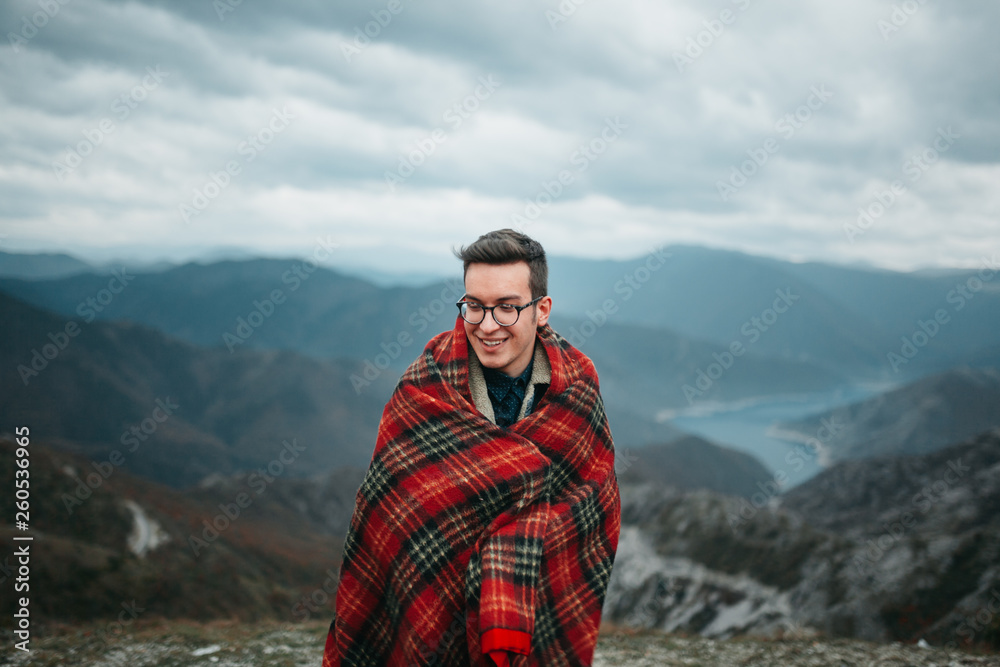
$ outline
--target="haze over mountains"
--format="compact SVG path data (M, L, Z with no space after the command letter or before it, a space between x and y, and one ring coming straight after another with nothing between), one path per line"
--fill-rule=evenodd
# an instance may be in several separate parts
M621 376L622 396L608 401L632 406L633 411L655 414L655 408L688 408L697 403L828 389L840 383L877 379L895 383L966 363L982 366L1000 365L1000 345L996 327L1000 305L1000 281L979 281L977 291L962 286L977 278L975 270L938 277L818 265L800 265L705 248L669 247L630 262L551 258L550 292L554 300L553 326L615 375ZM313 357L375 360L381 353L397 376L431 336L454 325L454 303L462 294L460 268L452 280L421 287L381 287L336 271L336 259L317 267L292 259L186 264L156 273L129 272L129 284L105 306L86 304L108 286L107 275L81 274L46 280L0 279L0 290L65 316L133 320L198 345L291 350ZM937 329L931 337L923 334L920 323ZM916 337L913 356L904 341ZM941 310L949 320L934 323ZM284 301L270 303L277 290Z

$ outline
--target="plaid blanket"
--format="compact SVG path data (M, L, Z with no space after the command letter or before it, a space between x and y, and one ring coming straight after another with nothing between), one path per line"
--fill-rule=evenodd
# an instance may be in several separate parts
M513 665L591 665L620 530L620 496L614 468L614 448L593 363L546 324L536 330L552 369L551 383L533 412L504 430L477 412L469 389L468 345L462 319L457 317L454 329L435 336L401 378L384 410L371 463L359 491L344 549L334 617L326 643L323 667L346 665L461 665L495 667L484 651L508 647Z

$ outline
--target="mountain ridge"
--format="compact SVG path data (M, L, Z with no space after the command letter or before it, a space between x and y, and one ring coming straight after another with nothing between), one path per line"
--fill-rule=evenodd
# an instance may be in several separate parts
M889 454L904 455L925 454L1000 425L1000 369L960 367L955 369L923 378L870 398L802 419L777 425L774 430L775 436L798 442L812 442L811 436L825 426L832 433L824 441L822 454L826 461L870 458Z
M843 462L783 495L763 502L724 496L709 491L681 492L647 484L622 486L622 540L613 570L605 610L610 621L643 627L722 638L745 634L779 635L793 628L810 628L825 636L862 638L872 641L924 641L953 648L1000 648L1000 616L976 623L977 614L990 606L1000 584L1000 428L930 454L908 458L888 457L860 462ZM926 495L914 500L914 489Z

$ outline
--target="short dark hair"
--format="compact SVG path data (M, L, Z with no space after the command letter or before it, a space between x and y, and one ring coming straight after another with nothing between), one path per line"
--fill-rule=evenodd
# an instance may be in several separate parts
M509 228L487 232L470 245L454 252L457 257L463 261L463 280L467 272L469 265L473 263L483 263L497 265L525 261L529 268L529 285L532 299L547 295L547 286L548 270L545 252L540 243L520 232Z

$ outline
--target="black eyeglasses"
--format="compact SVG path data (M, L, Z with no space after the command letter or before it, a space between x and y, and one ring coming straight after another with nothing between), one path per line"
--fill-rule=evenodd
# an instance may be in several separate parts
M519 306L511 304L499 304L491 307L487 307L473 301L460 301L456 303L464 320L472 324L478 324L485 320L486 311L490 311L495 321L502 326L513 326L518 320L521 311L530 307L540 300L544 296L539 296L523 306Z

